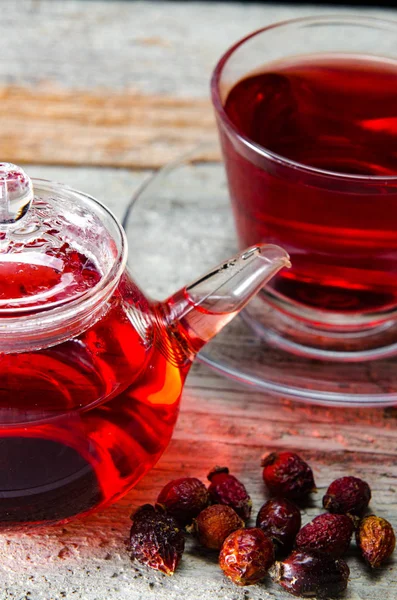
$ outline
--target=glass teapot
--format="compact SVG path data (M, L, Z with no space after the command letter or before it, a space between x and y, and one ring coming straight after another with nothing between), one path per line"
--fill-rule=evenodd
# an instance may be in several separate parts
M176 421L183 384L196 353L236 315L267 280L288 264L288 255L275 245L257 245L234 257L163 302L148 300L133 281L126 268L127 247L123 230L113 215L93 198L58 184L41 180L32 181L18 166L0 162L0 462L0 527L8 528L58 522L95 509L115 500L127 491L155 464L168 444Z

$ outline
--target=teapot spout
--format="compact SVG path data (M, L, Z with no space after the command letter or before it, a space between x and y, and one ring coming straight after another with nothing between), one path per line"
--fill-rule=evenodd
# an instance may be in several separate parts
M163 307L168 325L172 327L177 326L179 336L184 337L184 347L189 349L190 359L228 323L233 319L255 294L282 268L290 266L289 256L283 249L275 245L260 244L247 249L214 269L210 272L188 286L180 290L166 301Z

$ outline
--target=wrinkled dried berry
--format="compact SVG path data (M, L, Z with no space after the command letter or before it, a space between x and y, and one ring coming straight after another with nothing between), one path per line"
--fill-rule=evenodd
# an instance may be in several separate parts
M211 498L214 503L231 506L244 521L247 521L250 516L252 508L252 502L248 494L244 485L234 476L230 474L228 467L216 467L209 473L208 478L210 482L209 491Z
M184 477L169 482L161 491L156 502L163 506L169 514L170 514L183 526L190 524L197 515L209 505L209 493L205 485L199 479L192 477Z
M343 514L349 514L361 516L367 508L371 498L371 491L369 485L364 481L355 477L349 476L334 480L329 487L323 499L323 505L325 509L332 513Z
M199 514L191 530L196 533L200 543L207 548L218 550L221 548L224 541L231 533L240 528L244 527L244 522L230 506L216 504L208 507Z
M297 534L301 526L301 513L297 506L287 499L281 498L273 498L264 504L259 511L256 522L257 527L261 528L267 536L271 538L275 545L276 551L287 552L292 549Z
M386 520L375 515L371 515L366 517L362 520L356 533L356 542L361 551L362 555L365 560L371 567L375 568L379 567L390 557L394 550L396 542L394 531L392 525Z
M258 528L252 528L248 529L240 529L228 536L222 547L219 558L219 564L224 573L237 585L250 585L258 582L265 577L267 572L274 561L274 547L272 541Z
M148 504L139 508L131 517L132 521L132 525L130 533L130 542L131 556L139 562L152 568L163 572L168 575L172 575L179 563L184 550L185 540L184 535L173 517L164 513L160 508L155 508Z
M318 516L302 528L296 539L296 546L298 549L319 550L328 554L336 558L343 556L349 547L354 528L353 522L348 516L344 515L326 513Z
M347 563L342 559L336 559L327 554L316 551L300 550L295 550L284 562L276 562L272 568L270 573L274 581L278 583L287 591L292 594L297 596L308 597L316 596L322 598L328 598L339 594L346 589L350 572Z
M309 466L300 456L295 453L289 452L283 452L279 453L271 453L262 460L263 472L263 479L271 495L284 497L295 500L301 500L306 497L309 493L315 490L315 484L312 470Z

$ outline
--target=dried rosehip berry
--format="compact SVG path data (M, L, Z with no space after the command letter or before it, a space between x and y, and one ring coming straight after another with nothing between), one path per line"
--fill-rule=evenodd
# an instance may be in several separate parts
M360 524L356 533L356 542L361 551L363 557L372 568L380 567L391 555L395 549L396 539L392 525L386 520L371 514L370 516L364 517Z
M131 517L132 521L132 525L130 533L130 542L131 556L139 562L152 568L163 572L168 575L172 575L179 563L184 550L185 541L184 534L173 517L165 513L161 508L147 504L140 507Z
M302 528L298 534L296 540L296 546L298 549L319 550L337 558L345 554L349 547L354 528L353 522L348 516L344 515L326 513L318 516Z
M216 504L208 507L200 513L194 521L193 527L191 528L192 532L196 533L200 543L207 548L219 550L221 548L224 541L231 533L240 528L244 527L244 522L231 507L224 505Z
M323 498L323 505L325 509L332 513L343 514L349 514L361 516L367 508L371 498L371 491L369 485L364 481L358 478L351 476L346 476L332 482Z
M252 508L252 502L248 494L244 485L234 476L230 475L228 467L216 467L207 475L210 482L209 490L210 496L214 503L231 506L244 521L248 520L250 516Z
M271 495L285 497L291 499L300 500L304 498L311 492L315 490L315 484L312 470L309 466L300 456L295 453L289 452L283 452L279 453L271 453L262 460L263 472L263 479Z
M326 598L332 597L342 592L346 589L350 572L347 563L342 559L336 559L327 554L312 550L295 550L284 562L276 562L272 568L270 573L274 581L279 584L287 591L292 594L297 596L308 597L316 596Z
M301 513L297 506L287 499L281 498L273 498L264 504L259 511L256 522L257 527L261 528L268 537L270 537L275 545L276 550L280 550L286 552L292 549L297 534L301 526Z
M157 503L165 508L168 514L170 514L183 526L190 524L197 515L209 505L209 493L205 485L199 479L192 477L183 477L169 482L161 491L157 499Z
M219 561L220 566L224 573L237 585L249 585L254 584L264 578L267 572L274 561L274 547L272 541L258 528L250 528L248 529L240 529L232 533L225 541L220 552Z

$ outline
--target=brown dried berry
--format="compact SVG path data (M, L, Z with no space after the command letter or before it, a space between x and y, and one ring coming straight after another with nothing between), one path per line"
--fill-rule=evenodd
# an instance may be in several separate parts
M263 479L271 495L284 497L295 500L300 500L304 498L311 492L315 490L315 484L312 470L309 466L300 456L295 453L289 452L283 452L279 453L271 453L262 460L263 472Z
M302 528L298 534L296 540L296 546L298 549L319 550L328 554L336 558L343 556L349 547L354 528L353 522L348 516L344 515L326 513L318 516Z
M161 491L157 499L157 503L164 507L166 511L170 514L183 526L190 524L197 515L209 505L209 493L205 485L199 479L192 477L183 477L169 482Z
M228 536L222 547L219 558L219 564L224 573L237 585L252 585L264 578L267 572L274 561L274 547L272 541L258 528L250 528L248 529L240 529Z
M140 507L131 517L132 521L132 525L130 533L130 542L131 556L141 563L169 575L173 574L180 561L184 550L185 540L184 535L173 517L164 513L159 507L154 508L152 505L147 504Z
M268 537L270 537L275 545L276 550L287 552L292 549L297 534L301 526L301 513L297 506L287 499L281 498L273 498L264 504L259 511L256 522L257 527L261 528Z
M363 518L356 533L356 542L361 551L363 557L370 566L374 568L380 567L391 555L395 549L396 539L392 525L386 520L375 515L371 515Z
M332 513L343 514L349 514L361 516L367 508L371 498L371 491L369 485L364 481L358 478L351 476L346 476L332 482L323 498L323 505L325 509Z
M252 502L248 494L244 485L234 476L230 474L228 467L216 467L207 475L210 482L209 490L210 496L214 503L231 506L244 521L248 520L250 516L252 508Z
M350 572L347 563L342 559L336 559L327 554L316 551L300 550L295 550L284 562L276 562L272 568L270 573L274 581L279 584L287 591L293 595L297 596L308 597L316 596L322 598L329 598L341 593L346 589Z
M216 504L208 507L200 513L194 523L192 529L196 534L201 544L210 549L220 550L224 541L231 533L240 528L244 527L244 522L231 507L224 505Z

